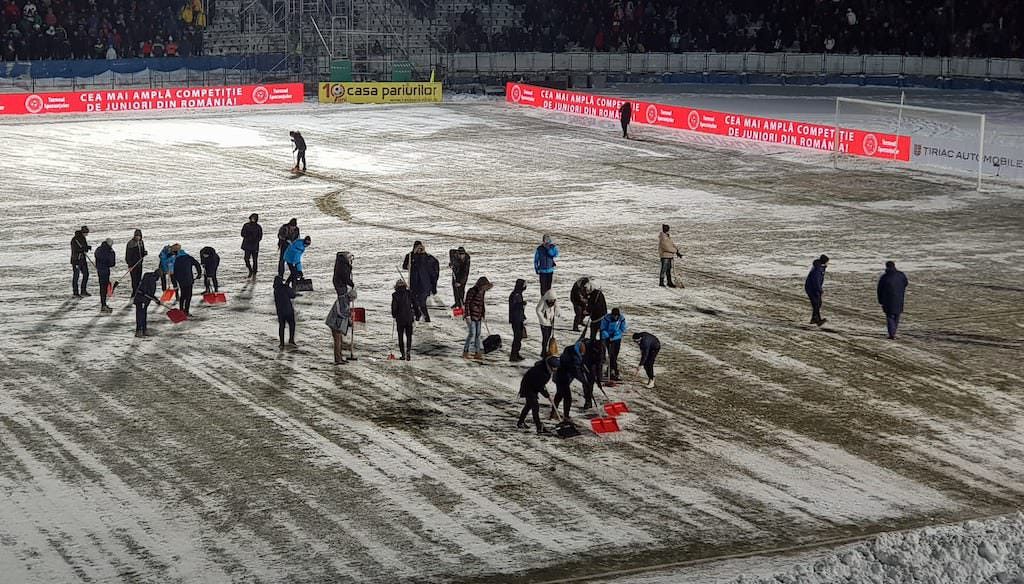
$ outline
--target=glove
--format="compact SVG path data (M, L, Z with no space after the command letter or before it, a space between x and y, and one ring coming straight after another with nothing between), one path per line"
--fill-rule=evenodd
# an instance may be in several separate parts
M142 253L142 257L146 257L148 254L147 250Z
M677 258L681 258L682 257L680 252L677 251L676 254Z

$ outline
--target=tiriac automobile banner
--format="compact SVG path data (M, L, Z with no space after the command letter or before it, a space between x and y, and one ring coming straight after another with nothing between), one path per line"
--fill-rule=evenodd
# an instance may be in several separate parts
M906 162L910 160L911 137L846 128L840 128L838 132L834 126L761 117L637 101L632 101L633 122L695 132L826 151L838 151L845 154ZM626 100L587 93L572 92L508 82L506 89L506 101L516 104L591 117L618 119L619 109Z

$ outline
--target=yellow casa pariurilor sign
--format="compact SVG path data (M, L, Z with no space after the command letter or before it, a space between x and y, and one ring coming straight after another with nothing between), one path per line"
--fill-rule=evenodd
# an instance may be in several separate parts
M438 82L324 82L319 84L319 103L383 104L400 103L415 103L442 102L442 84Z

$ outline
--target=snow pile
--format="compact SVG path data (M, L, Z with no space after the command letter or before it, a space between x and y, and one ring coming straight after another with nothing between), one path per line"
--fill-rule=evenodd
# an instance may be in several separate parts
M810 565L800 564L783 573L769 577L757 576L744 576L734 580L735 584L814 584L855 582L860 583L951 583L966 584L977 583L1024 584L1024 514L1018 514L985 521L970 521L957 525L927 528L911 531L885 534L866 542L841 548Z

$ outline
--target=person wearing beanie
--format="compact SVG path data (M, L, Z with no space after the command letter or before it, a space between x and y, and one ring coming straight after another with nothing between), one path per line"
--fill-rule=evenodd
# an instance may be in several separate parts
M217 277L217 273L219 268L220 257L214 248L207 246L200 250L200 261L203 271L204 293L219 292L219 285Z
M173 272L174 268L174 261L177 251L180 250L180 245L175 243L164 246L161 250L159 258L161 273L161 289L165 291L168 289L168 276L170 276L170 287L177 288Z
M142 277L133 299L136 312L136 324L135 337L142 337L148 336L147 329L147 313L148 307L151 301L155 300L157 278L159 278L162 272L159 267L153 271L148 273Z
M641 353L640 360L636 370L636 375L639 375L640 368L643 367L648 377L647 388L654 388L655 384L655 379L654 364L661 347L659 339L651 333L643 332L639 332L632 335L633 340L637 343Z
M410 290L413 296L415 317L417 321L422 317L425 322L431 322L427 302L428 297L437 294L437 284L440 270L438 260L432 255L427 253L423 244L418 242L409 258L408 266Z
M417 248L423 246L422 242L420 240L416 240L413 244L411 251L406 254L403 261L402 268L405 272L410 270L410 263L412 259L412 254L414 254Z
M885 265L885 271L879 279L877 287L877 298L886 316L888 338L894 341L904 305L905 293L909 283L905 274L897 269L893 261L887 261Z
M544 235L542 239L542 243L536 248L534 256L534 263L535 273L539 276L540 286L540 293L542 296L551 288L556 265L555 259L559 256L559 249L554 243L550 235Z
M301 235L296 218L292 218L280 227L277 235L278 241L277 243L279 251L278 275L284 278L284 271L285 263L284 256L291 244L299 239Z
M73 269L73 273L72 284L74 297L91 296L87 291L87 284L89 276L88 260L87 253L91 248L87 241L86 237L89 233L89 228L83 225L81 229L76 231L70 244L71 252L71 265ZM79 279L81 276L81 284L79 288Z
M673 280L672 270L673 266L673 259L677 257L681 258L681 253L670 237L670 225L662 224L662 230L659 234L659 252L661 267L659 282L659 286L666 287L666 280L668 287L673 288L677 287ZM681 284L678 287L686 287Z
M493 286L486 277L481 276L473 287L466 292L464 319L467 325L467 336L464 344L463 359L469 359L482 360L482 340L481 327L486 315L485 295Z
M605 297L601 288L601 283L595 278L591 278L588 283L588 299L587 312L590 318L590 339L594 340L598 338L601 320L607 313L607 305Z
M609 364L609 378L613 381L620 381L618 362L618 357L620 350L622 338L628 328L625 317L621 314L619 308L613 308L610 314L604 316L600 321L600 330L601 338L605 345L608 354Z
M107 237L95 252L95 263L99 282L101 306L101 312L109 313L113 311L107 304L108 288L110 284L110 279L111 269L116 266L116 254L112 247L113 240Z
M580 277L573 285L570 292L570 300L574 310L573 332L580 332L580 327L588 314L587 309L588 299L589 277Z
M554 325L558 315L558 308L556 302L556 297L554 291L549 289L545 292L536 306L535 310L541 330L541 359L546 358L550 353L549 348L549 344L553 334Z
M805 292L809 299L812 309L812 315L810 323L821 327L827 320L821 317L820 311L822 306L823 286L825 273L829 259L827 255L822 254L819 258L814 260L810 271L805 279Z
M287 285L282 276L275 276L273 284L273 290L276 314L278 320L279 344L280 349L285 349L285 328L287 324L289 334L288 344L295 348L295 332L296 324L293 303L296 293L291 287ZM337 363L338 348L335 351Z
M141 229L135 229L132 239L126 244L125 257L126 263L129 267L132 291L133 298L141 282L144 270L142 260L147 254Z
M248 278L255 279L258 271L258 259L260 243L263 237L263 231L259 222L259 216L256 212L249 216L249 221L242 226L241 231L241 235L242 241L241 248L244 252L244 261L248 271Z
M172 278L178 291L178 300L179 308L191 317L190 310L194 281L203 277L202 265L180 247L178 243L171 248L175 252L173 264Z
M391 314L394 318L401 358L407 361L411 360L411 350L414 316L413 301L411 292L404 280L400 279L395 282L391 305Z
M542 425L539 414L539 402L538 395L542 395L550 400L550 395L546 389L546 384L550 381L552 374L559 369L560 361L558 357L552 356L545 360L537 361L522 377L518 396L524 398L526 402L521 411L517 423L517 428L526 429L526 415L531 412L538 436L552 433Z
M285 283L295 287L299 280L304 280L304 273L302 261L303 256L307 248L311 246L311 237L307 235L303 239L299 239L291 243L291 244L285 252L283 258L289 270L289 276Z
M562 423L570 423L570 417L572 397L571 386L573 380L578 380L584 388L590 383L588 371L585 366L585 358L587 351L587 344L581 339L575 343L568 346L563 350L559 360L559 365L553 376L556 386L556 391L553 402L556 409L561 403L563 408ZM552 410L552 418L558 415Z
M524 360L520 353L522 342L524 335L526 323L525 307L526 303L523 297L523 293L526 287L526 281L523 279L517 279L513 291L510 293L508 301L509 313L509 319L513 332L513 339L509 357L510 362L516 363Z
M454 298L454 302L451 308L461 307L465 293L466 287L470 273L471 258L463 246L456 248L449 251L449 257L450 261L449 266L452 273L452 285Z

